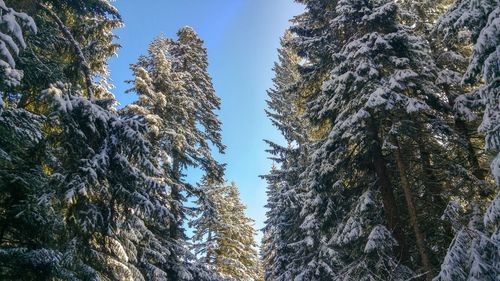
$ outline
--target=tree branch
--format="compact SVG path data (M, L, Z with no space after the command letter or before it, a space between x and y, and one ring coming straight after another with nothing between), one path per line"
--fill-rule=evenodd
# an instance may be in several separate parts
M39 2L38 6L45 11L54 19L58 26L60 30L75 50L77 56L85 78L86 86L89 100L93 100L93 92L92 88L93 84L91 76L91 70L89 65L87 61L79 44L73 36L69 29L67 28L55 12L54 12L47 6Z

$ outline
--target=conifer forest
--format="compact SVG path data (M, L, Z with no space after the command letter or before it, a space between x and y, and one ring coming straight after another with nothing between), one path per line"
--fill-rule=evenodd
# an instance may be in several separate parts
M0 0L0 280L88 281L500 281L500 0L287 0L303 7L282 33L273 68L272 86L265 94L266 108L259 108L283 141L264 140L272 167L259 177L268 187L251 191L267 195L263 228L257 227L243 198L238 178L227 178L229 164L218 159L230 148L225 145L220 114L226 110L224 101L215 90L207 46L195 28L176 26L176 36L157 35L138 57L128 61L131 78L126 83L128 89L118 93L111 78L110 61L122 46L116 30L127 29L127 22L116 4L127 0ZM133 102L119 105L116 95L136 95ZM193 170L202 175L192 182ZM167 6L180 0L165 1Z

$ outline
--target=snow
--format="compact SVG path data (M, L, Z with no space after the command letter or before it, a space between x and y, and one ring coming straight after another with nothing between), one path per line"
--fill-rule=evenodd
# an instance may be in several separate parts
M27 29L35 33L37 32L37 28L33 19L24 13L19 13L6 6L3 0L0 0L0 25L5 26L6 33L0 31L0 69L2 69L5 74L6 80L2 82L9 86L16 86L22 78L23 72L15 69L16 66L15 57L19 54L20 50L26 48L26 43L23 34L23 30L19 22Z
M489 228L493 230L500 230L500 192L499 192L496 197L490 205L487 210L484 217L484 225Z
M492 81L497 78L500 71L500 28L500 6L499 6L490 13L486 24L484 28L482 28L478 38L474 45L473 52L468 68L464 76L464 80L466 81L473 78L477 73L481 73L482 68L483 79L486 81Z
M389 249L398 244L390 232L384 225L378 225L373 228L368 237L368 239L364 249L364 253L370 253L376 250L384 250Z

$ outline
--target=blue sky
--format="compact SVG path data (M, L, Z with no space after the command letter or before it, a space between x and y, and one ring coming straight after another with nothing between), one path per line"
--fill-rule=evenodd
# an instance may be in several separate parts
M216 157L221 161L227 163L226 177L228 181L236 181L240 188L242 199L248 208L247 212L256 222L256 227L261 228L265 219L266 185L258 176L267 173L272 163L268 160L263 139L282 140L265 115L266 90L272 86L272 66L277 57L280 37L289 25L289 19L301 13L302 7L290 0L140 0L120 0L115 3L124 19L125 27L116 31L121 45L117 58L113 58L110 63L111 77L116 87L114 92L122 106L135 100L135 94L123 94L129 87L124 81L132 78L129 68L129 63L134 63L140 54L144 54L150 41L163 32L168 37L175 37L176 30L187 25L193 27L204 41L208 51L210 65L209 69L216 90L222 101L222 109L218 112L223 125L223 141L227 148L226 154Z

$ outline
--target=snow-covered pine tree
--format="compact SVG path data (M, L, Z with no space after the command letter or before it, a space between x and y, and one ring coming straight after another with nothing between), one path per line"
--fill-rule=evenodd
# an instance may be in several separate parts
M3 95L0 98L0 254L0 280L26 280L47 279L53 276L66 277L64 265L59 262L63 252L58 251L57 238L53 235L62 226L62 216L53 209L47 197L50 191L48 172L45 165L46 161L50 158L49 147L43 139L42 127L46 119L41 116L11 106L11 101ZM32 18L23 13L19 13L6 5L4 1L0 1L1 18L0 45L1 50L0 65L2 69L0 84L10 86L19 84L23 76L23 71L16 69L16 58L20 51L26 47L23 31L25 27L33 32L37 30Z
M254 221L246 216L246 206L241 202L239 190L235 182L232 182L228 189L227 201L229 202L229 221L231 221L232 227L226 227L227 239L222 238L220 243L222 247L220 248L219 259L222 274L230 275L237 280L247 280L262 281L262 270L255 239L256 232L253 226ZM237 264L241 264L241 269L234 268Z
M227 190L226 186L222 183L216 183L206 178L204 178L199 186L200 194L195 203L196 207L193 214L194 219L188 223L193 230L193 235L191 239L193 242L193 250L199 261L207 265L211 270L216 271L215 262L216 256L216 252L219 246L218 241L218 232L224 223L221 219L220 211L227 206L226 199L224 195Z
M45 91L44 95L50 104L46 112L48 119L46 138L52 146L53 156L47 165L50 172L50 184L55 191L49 195L54 205L64 216L64 228L57 234L61 236L58 242L62 255L61 262L69 267L73 272L70 279L79 280L107 279L116 280L164 280L166 274L161 270L168 261L164 258L170 251L160 230L166 228L170 218L170 213L166 205L168 194L164 184L155 179L161 173L154 163L149 144L144 137L146 127L134 118L121 117L109 108L110 102L99 105L88 100L79 93L75 93L70 85L58 84Z
M269 97L267 115L282 134L288 144L284 147L270 141L266 141L270 147L268 151L278 166L274 166L270 173L264 177L268 183L266 225L263 230L264 236L261 247L265 280L290 280L292 273L300 270L295 261L301 260L302 251L300 245L295 243L301 241L300 218L300 199L298 187L298 177L305 165L304 160L304 145L307 137L305 129L305 122L300 109L303 105L304 100L299 94L299 81L300 77L299 66L301 59L289 45L293 37L291 32L287 31L281 40L282 47L278 50L279 58L274 67L275 77L273 81L273 88L268 91Z
M451 162L445 156L450 140L443 143L440 136L454 137L447 125L447 116L442 115L438 110L443 104L434 85L436 71L429 47L424 38L413 35L411 29L401 24L399 7L391 1L344 1L336 2L318 1L299 1L307 5L306 13L296 18L295 30L298 37L295 46L306 62L302 74L310 92L306 113L311 123L317 127L315 137L317 141L312 143L311 164L304 175L302 186L308 191L304 198L302 227L308 236L304 243L308 250L299 280L338 280L381 278L385 280L405 279L414 274L406 267L399 264L400 260L413 269L426 273L429 280L437 261L431 259L430 250L447 238L431 237L423 227L420 211L425 209L425 203L411 190L417 188L444 202L449 195L441 191L434 193L433 188L444 184L443 179L435 186L425 177L430 168L421 156L430 154L431 159L446 159L443 169L459 183L461 176L452 170L461 163ZM381 241L384 237L386 246L375 248L366 246L370 239ZM426 219L436 219L442 214L426 212ZM383 206L383 212L366 212L375 206ZM433 149L429 151L422 149L430 143ZM419 135L425 136L425 141L414 138ZM410 175L409 168L419 171ZM409 238L417 243L405 243Z
M466 64L466 71L461 79L463 83L470 84L476 88L470 93L459 97L455 105L460 113L469 120L475 119L474 106L484 106L485 108L480 131L486 135L486 149L491 150L494 155L500 146L498 127L499 122L498 111L499 66L497 62L499 57L498 44L499 46L500 4L496 1L469 1L465 0L455 2L436 24L435 31L437 39L443 42L451 42L456 44L461 41L473 45L469 60ZM492 171L498 170L498 160L494 160L491 167ZM498 177L493 173L494 178L498 181ZM447 47L450 43L442 43ZM458 79L462 76L458 73Z
M181 280L190 280L196 273L196 267L187 268L183 261L195 258L187 249L187 238L182 227L189 210L184 204L186 194L195 194L201 191L185 183L183 173L187 167L201 168L204 172L206 179L215 182L222 182L224 167L213 158L210 145L215 145L222 153L224 149L220 139L220 124L214 112L219 106L219 100L215 95L207 69L206 50L202 47L202 42L190 28L184 28L179 31L177 42L160 36L150 44L147 56L141 56L138 62L132 66L135 77L131 91L136 92L139 96L139 100L125 109L128 113L143 115L149 124L149 139L153 144L158 162L164 169L163 178L170 188L169 206L173 221L168 227L170 240L176 245L168 259L172 262L169 274L170 278Z
M29 51L22 53L19 59L18 67L22 68L26 79L15 88L2 86L1 90L13 98L17 99L18 106L32 111L41 106L39 93L57 82L69 83L81 86L81 94L89 95L88 90L97 98L112 98L110 91L112 86L109 82L108 59L115 54L120 45L113 42L116 36L112 31L122 25L121 16L109 0L89 1L61 0L46 0L42 1L22 0L4 0L7 4L32 16L38 27L37 35L30 36L26 42Z
M67 278L65 265L60 262L63 253L59 250L57 233L63 225L63 216L54 209L49 198L50 193L55 191L49 184L49 177L46 162L50 158L49 147L43 138L43 125L46 119L41 116L30 113L22 109L6 108L4 104L0 102L0 244L0 280L47 280L52 277Z
M457 232L453 241L450 246L442 264L439 274L433 279L434 281L469 280L474 281L483 280L487 281L494 280L499 277L498 264L498 260L500 259L498 243L498 236L494 234L490 237L493 229L498 226L498 207L494 201L485 217L480 204L472 203L472 211L464 210L459 202L451 202L444 215L443 219L452 221Z
M471 90L471 84L460 83L466 71L471 49L471 42L467 35L468 31L453 25L449 26L443 21L445 17L440 18L455 1L446 0L432 1L423 1L403 1L402 5L406 16L404 23L414 31L427 38L431 45L432 52L438 71L436 83L439 87L442 93L440 97L445 106L436 107L436 103L428 103L433 107L443 116L448 119L455 136L449 140L447 156L438 158L434 155L437 151L434 144L428 142L429 138L419 134L414 137L419 140L419 149L421 153L422 167L424 171L425 182L431 187L431 193L425 191L420 201L426 205L421 209L426 213L438 214L443 212L443 208L447 203L442 196L435 196L438 194L449 193L455 202L459 201L467 216L471 216L480 205L483 210L494 195L494 185L488 171L488 159L483 153L484 141L477 129L479 122L462 113L460 106L455 106L456 102L466 97L465 93ZM441 239L440 244L430 240L430 244L439 245L433 249L432 256L438 257L435 262L443 258L443 251L448 244L449 233L453 233L449 221L440 221L435 215L429 216L423 215L430 218L424 221L424 229L428 229L431 233L435 233L434 226L445 224L444 231L439 232L447 235L441 237L431 238L437 235L427 235L427 239ZM485 12L483 6L491 10L491 2L483 5L473 4L466 9L475 15L480 15ZM454 172L461 176L451 184L441 179L449 178L450 170L445 167L450 164L455 165ZM467 108L471 114L480 114L480 108ZM482 21L475 16L468 19L464 17L459 20L472 21ZM476 82L472 87L476 87L480 84Z
M268 109L266 113L271 120L273 124L281 132L288 144L293 144L298 145L305 142L305 122L301 115L300 109L303 105L303 101L299 95L298 90L298 83L300 79L299 67L301 59L289 45L293 39L292 33L288 29L281 40L281 47L278 51L278 62L275 63L273 69L275 76L273 79L273 88L267 92L269 99L267 102Z
M468 163L467 172L463 177L475 177L478 181L477 185L483 186L483 194L489 188L488 183L487 161L481 155L480 148L485 145L476 129L478 125L477 121L470 118L461 113L459 108L455 106L457 98L470 90L470 86L461 83L462 78L467 68L468 57L470 54L470 42L466 38L464 31L456 33L458 30L453 28L453 33L457 36L451 36L450 32L450 27L446 27L446 24L441 23L442 19L439 18L454 1L445 0L441 0L435 3L435 7L421 7L414 12L417 18L431 26L431 29L427 28L425 34L431 44L432 51L434 59L438 68L438 75L436 83L440 88L443 94L442 98L448 106L440 110L445 114L449 114L454 124L454 130L459 137L460 147L453 152L459 157L465 158L462 162ZM406 5L419 5L414 2L409 1Z
M450 41L460 46L459 42L464 42L472 45L472 53L465 53L465 58L469 60L465 65L466 71L458 74L456 80L457 84L461 82L472 86L472 92L461 95L456 100L455 108L467 120L472 120L476 118L475 113L477 107L484 108L484 113L479 131L485 135L485 149L491 157L490 164L492 175L497 185L500 185L500 135L499 131L500 69L498 63L500 59L500 4L496 1L459 1L455 2L441 18L434 29L443 45L448 46ZM500 274L498 270L500 266L500 198L498 194L486 210L483 220L480 219L481 209L478 205L484 202L471 198L473 216L468 224L463 224L459 229L444 261L439 274L434 280L496 280Z
M256 234L252 225L254 221L247 217L245 213L246 207L241 203L238 188L234 182L230 185L222 184L211 184L206 180L204 190L208 200L212 203L213 208L211 212L202 214L192 225L195 229L195 233L194 237L196 253L204 263L224 278L231 280L239 281L262 280L262 273L254 236Z
M190 27L183 27L177 33L178 39L172 47L171 52L173 58L173 68L177 73L183 73L183 87L187 94L191 96L194 102L193 107L192 118L204 129L199 132L200 136L197 141L200 147L198 152L200 156L196 157L205 171L207 179L216 181L220 181L223 177L223 166L216 162L211 155L210 143L216 147L220 153L224 153L225 146L222 144L221 135L221 123L215 111L220 109L220 98L216 95L211 78L208 72L208 56L206 48L203 46L204 42L200 39L195 31Z

